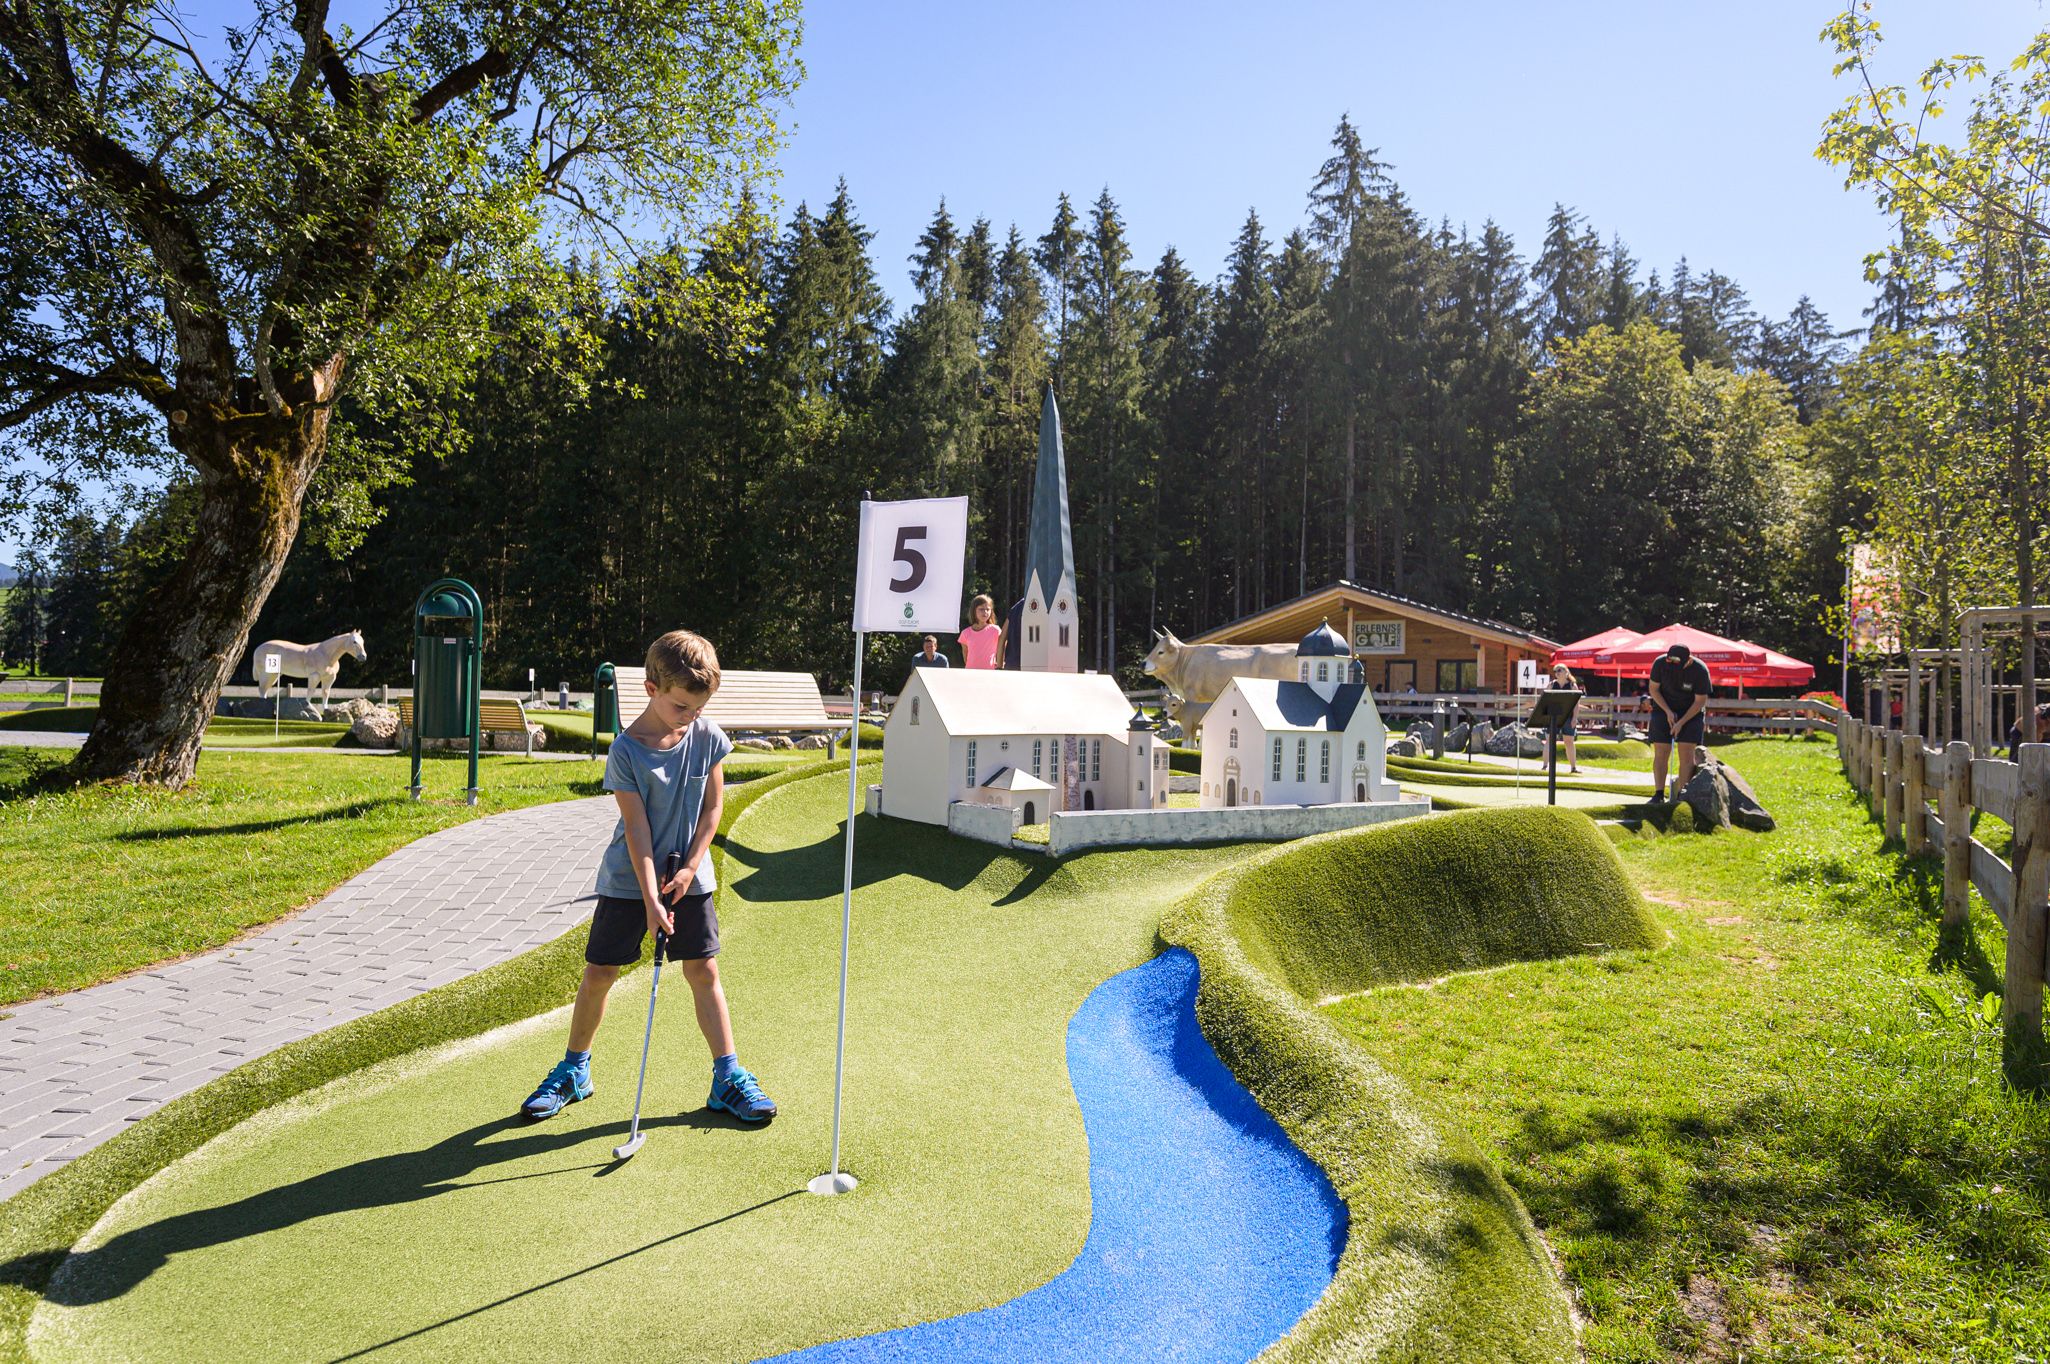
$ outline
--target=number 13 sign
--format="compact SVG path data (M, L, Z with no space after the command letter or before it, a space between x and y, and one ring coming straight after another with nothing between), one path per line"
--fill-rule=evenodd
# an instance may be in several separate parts
M951 632L959 628L967 528L967 498L961 497L888 502L862 501L853 629L857 632Z

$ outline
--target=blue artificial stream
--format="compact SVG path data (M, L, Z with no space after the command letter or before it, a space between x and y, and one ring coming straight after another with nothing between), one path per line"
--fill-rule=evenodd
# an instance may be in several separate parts
M1173 949L1098 986L1079 1009L1066 1034L1069 1073L1083 1113L1089 1143L1092 1219L1085 1247L1068 1269L1043 1286L996 1306L948 1319L822 1345L779 1357L808 1364L961 1361L1095 1364L1105 1360L1246 1361L1284 1334L1320 1296L1333 1274L1346 1237L1346 1211L1320 1168L1303 1155L1219 1060L1194 1019L1197 963L1185 950Z

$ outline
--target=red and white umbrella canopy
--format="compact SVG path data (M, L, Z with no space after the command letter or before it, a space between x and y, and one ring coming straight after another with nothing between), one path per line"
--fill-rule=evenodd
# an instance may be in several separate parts
M1596 655L1640 638L1640 632L1619 627L1615 627L1582 640L1562 646L1551 655L1548 666L1555 667L1563 663L1571 667L1585 667L1593 664Z
M1653 663L1677 644L1686 645L1694 658L1709 666L1712 672L1719 665L1764 665L1768 651L1760 646L1727 639L1680 624L1673 624L1647 633L1597 653L1591 661L1592 666L1605 673L1617 672L1625 676L1646 676Z
M1808 685L1815 676L1814 666L1766 648L1766 660L1760 664L1723 664L1710 666L1711 680L1719 685L1730 684L1746 687L1796 687Z

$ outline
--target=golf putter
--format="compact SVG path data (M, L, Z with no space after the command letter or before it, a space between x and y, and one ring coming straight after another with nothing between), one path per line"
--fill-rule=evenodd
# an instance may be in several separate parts
M645 1082L662 963L667 935L658 929L655 935L655 947L649 1004L639 1076L637 1083L633 1117L628 1140L613 1149L614 1160L622 1162L632 1157L646 1140L639 1128L640 1111ZM681 852L671 851L665 860L662 883L664 888L681 868L683 860ZM666 889L657 891L663 895L666 908L668 904Z

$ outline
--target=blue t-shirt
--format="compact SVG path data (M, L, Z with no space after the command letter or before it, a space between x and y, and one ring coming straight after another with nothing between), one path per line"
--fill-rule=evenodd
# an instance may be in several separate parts
M652 748L625 732L617 735L610 747L603 784L604 790L637 792L645 809L652 839L651 848L658 878L668 852L688 853L696 829L710 775L734 747L719 725L701 717L691 724L678 744L666 750ZM639 900L642 894L633 870L623 816L617 823L597 877L597 890L602 895ZM709 852L698 867L692 891L708 894L716 885Z

